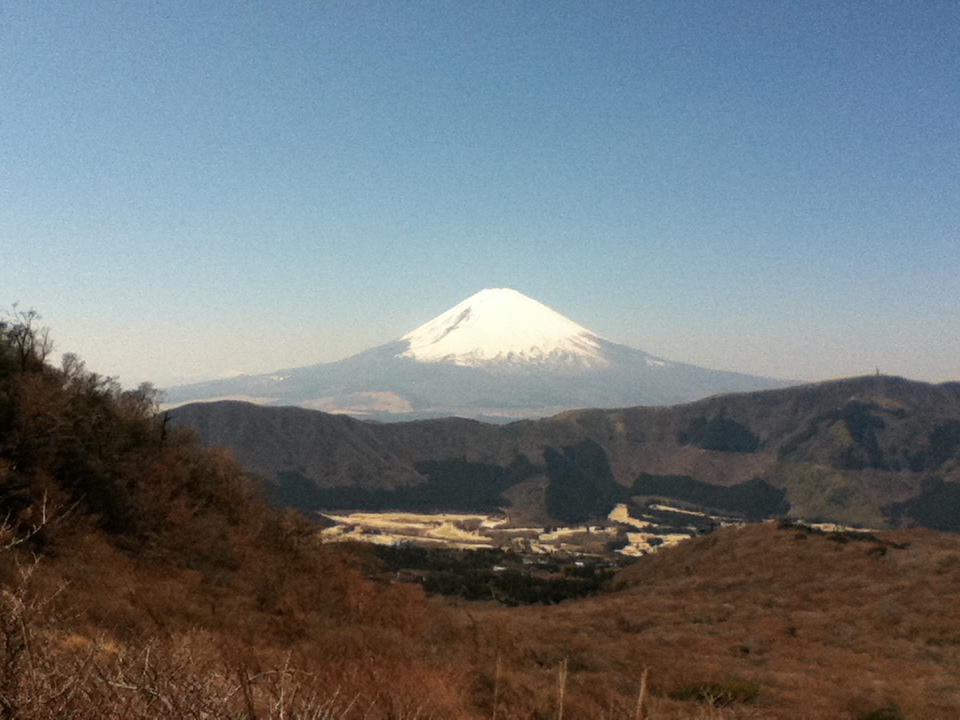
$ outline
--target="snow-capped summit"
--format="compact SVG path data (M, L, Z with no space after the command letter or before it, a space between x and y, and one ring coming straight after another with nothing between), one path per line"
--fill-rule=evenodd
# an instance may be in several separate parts
M541 417L574 408L682 403L717 393L783 386L781 381L713 370L659 358L640 349L610 341L513 289L485 289L401 337L339 361L166 389L169 404L230 399L277 405L292 405L380 420L395 420L456 415L466 417L504 420Z
M610 364L601 351L600 336L539 302L513 289L498 288L482 290L400 338L408 346L398 356L428 363L447 363L463 366L477 366L489 364L526 365L560 364L585 368L602 368Z

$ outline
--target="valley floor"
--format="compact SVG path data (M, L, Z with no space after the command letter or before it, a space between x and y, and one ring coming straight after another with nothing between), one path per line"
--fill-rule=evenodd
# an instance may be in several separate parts
M410 544L460 549L497 548L529 555L583 555L608 558L641 556L723 526L742 523L738 520L653 502L634 518L625 504L616 505L604 522L586 525L537 527L514 523L507 515L440 513L384 512L320 513L321 517L328 526L319 533L324 541L354 541L385 545Z

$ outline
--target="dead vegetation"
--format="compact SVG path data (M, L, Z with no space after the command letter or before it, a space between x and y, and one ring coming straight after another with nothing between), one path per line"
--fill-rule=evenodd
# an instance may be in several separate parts
M68 357L59 369L48 364L49 340L34 327L36 316L20 314L0 324L0 720L124 718L450 720L678 720L955 718L960 714L960 537L919 530L868 535L819 533L800 526L768 524L726 529L644 558L620 576L616 593L554 605L520 608L426 597L419 586L374 581L376 566L359 548L323 546L306 520L264 504L238 465L225 453L206 450L185 430L167 427L149 387L127 392Z
M725 529L645 558L621 573L617 593L549 608L473 609L473 624L464 626L488 668L498 656L501 668L500 694L522 708L524 701L544 705L550 693L549 675L564 661L568 668L568 717L621 717L638 692L640 676L648 669L651 701L664 717L707 707L719 717L820 718L859 720L881 710L911 718L952 718L960 712L960 610L954 600L960 592L960 537L915 529L873 535L820 533L799 526L767 524Z

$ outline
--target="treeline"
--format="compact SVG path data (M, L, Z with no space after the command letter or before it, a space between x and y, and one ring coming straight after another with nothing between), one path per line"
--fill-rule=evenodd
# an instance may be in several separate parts
M564 560L523 556L513 551L491 548L464 550L422 547L410 544L392 546L374 546L373 550L385 570L409 581L420 583L427 593L458 597L472 601L492 600L510 606L541 604L551 605L567 600L595 595L607 589L618 569L607 561L597 558L568 559Z

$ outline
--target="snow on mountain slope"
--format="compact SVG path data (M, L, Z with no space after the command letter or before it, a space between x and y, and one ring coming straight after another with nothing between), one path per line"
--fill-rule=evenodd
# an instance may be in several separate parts
M169 405L240 397L263 404L294 405L374 419L391 420L457 415L462 417L509 419L540 417L573 408L676 404L716 394L782 386L782 381L708 369L655 357L640 349L612 342L515 290L487 288L398 339L335 362L288 369L262 375L240 377L166 389Z
M594 369L609 366L609 361L603 357L599 336L541 303L515 290L503 288L482 290L400 338L408 347L398 356L428 363L448 363L461 366L478 366L488 364L560 364Z

